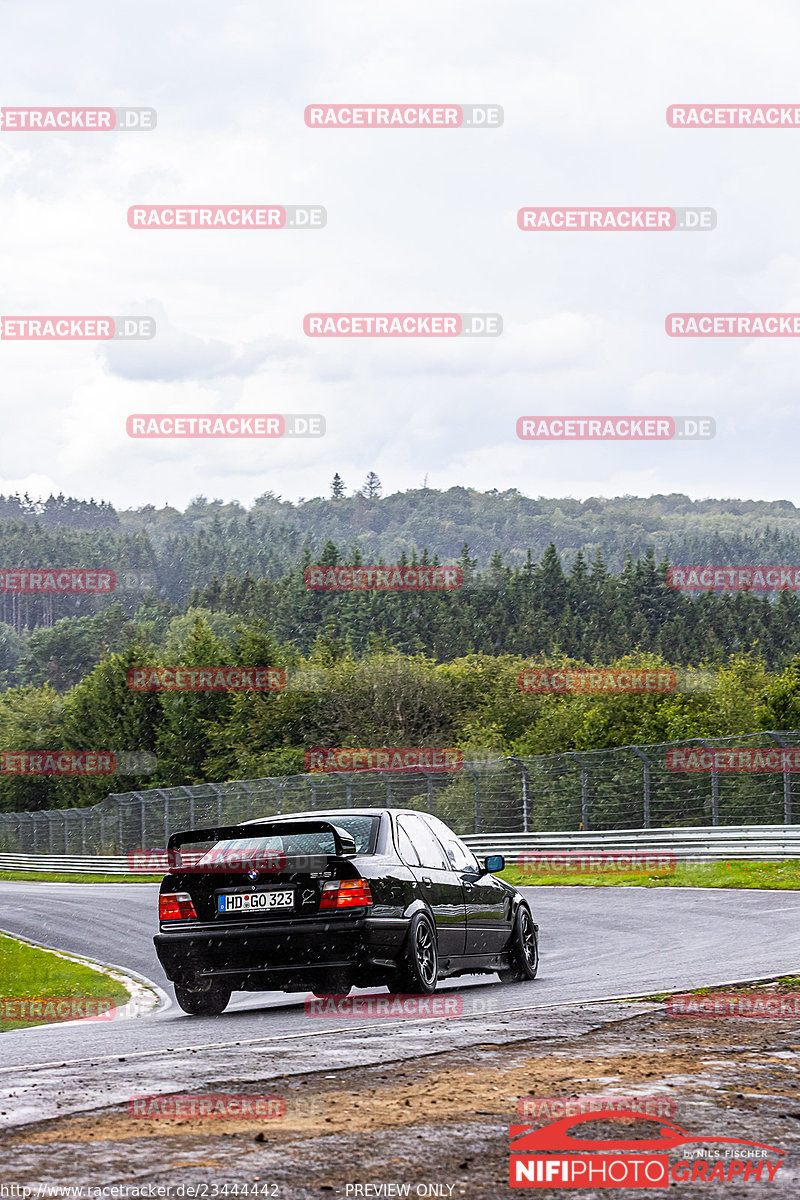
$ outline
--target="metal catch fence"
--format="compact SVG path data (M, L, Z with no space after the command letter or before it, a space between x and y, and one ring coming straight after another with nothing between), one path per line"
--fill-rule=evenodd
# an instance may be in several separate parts
M527 757L501 757L467 761L456 771L318 773L151 789L111 795L95 806L0 814L0 852L46 855L124 855L135 849L164 847L170 834L185 828L236 822L283 813L354 807L403 807L429 811L463 835L486 835L521 832L626 830L686 827L794 824L799 811L800 731L789 730L707 739ZM755 764L726 768L710 755L711 768L674 770L674 751L721 751L742 747L765 752Z

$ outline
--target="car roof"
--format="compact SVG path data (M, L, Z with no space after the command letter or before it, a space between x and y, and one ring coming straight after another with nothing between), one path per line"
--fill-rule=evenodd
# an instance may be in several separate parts
M267 816L251 819L240 824L244 825L278 821L304 819L312 820L346 816L379 816L389 813L407 815L420 815L419 810L381 807L373 806L374 807L347 808L307 811L292 813L285 813L275 816Z

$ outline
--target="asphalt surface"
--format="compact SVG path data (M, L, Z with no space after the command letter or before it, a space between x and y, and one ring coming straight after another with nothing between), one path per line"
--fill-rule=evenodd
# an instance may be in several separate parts
M530 983L501 986L493 975L443 983L439 989L463 997L463 1017L425 1022L308 1017L300 994L236 993L226 1013L216 1018L190 1017L169 1001L153 1014L132 1020L46 1026L3 1034L0 1068L0 1124L34 1120L63 1111L79 1111L145 1091L166 1091L197 1086L211 1078L246 1077L248 1059L262 1071L265 1054L280 1061L282 1070L336 1069L357 1063L384 1061L477 1044L499 1034L507 1040L540 1027L551 1034L558 1023L557 1005L570 1008L599 999L664 992L793 973L800 971L800 894L785 892L636 888L540 887L524 889L540 929L541 966L538 978ZM40 943L133 971L149 979L169 997L173 994L152 949L158 885L134 884L85 885L0 882L0 928Z
M800 970L800 894L787 892L625 888L541 887L523 889L540 926L541 972L534 983L499 986L495 976L468 977L439 986L474 998L480 991L482 1004L493 1008L583 1002L593 999L652 993L788 973ZM37 942L132 971L152 981L171 998L174 993L157 960L152 941L156 927L158 884L57 884L0 882L0 928ZM75 1057L106 1052L139 1052L173 1045L176 1038L207 1042L206 1031L223 1040L308 1029L302 994L236 993L225 1015L214 1018L188 1017L174 1003L151 1015L131 1021L88 1025L69 1024L3 1034L3 1067L41 1061L57 1042L59 1056Z

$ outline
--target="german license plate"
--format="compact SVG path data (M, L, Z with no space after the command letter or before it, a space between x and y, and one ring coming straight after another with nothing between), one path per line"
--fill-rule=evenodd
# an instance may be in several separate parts
M222 893L217 896L217 912L222 913L244 913L265 912L279 910L291 910L294 906L294 889L273 889L244 893Z

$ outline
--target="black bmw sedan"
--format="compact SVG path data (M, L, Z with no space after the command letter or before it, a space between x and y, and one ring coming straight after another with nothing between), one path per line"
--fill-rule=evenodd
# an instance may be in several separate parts
M538 970L538 930L526 900L516 888L492 875L505 865L501 855L479 862L468 847L439 819L416 810L366 808L295 814L174 834L169 841L170 870L161 883L159 902L160 933L154 938L157 953L184 1012L214 1015L223 1012L233 991L309 991L322 995L384 985L396 994L431 994L440 978L477 973L497 973L504 982L532 980Z

